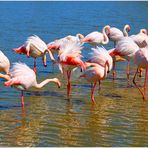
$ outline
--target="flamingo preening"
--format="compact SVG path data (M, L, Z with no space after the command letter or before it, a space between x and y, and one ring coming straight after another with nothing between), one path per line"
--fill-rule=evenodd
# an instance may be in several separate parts
M54 82L55 83L60 87L61 85L60 81L56 78L50 79L46 79L40 83L37 83L36 76L35 72L26 65L27 64L21 63L14 63L14 64L11 70L10 71L10 75L9 80L8 78L6 82L4 82L5 87L6 86L13 86L17 89L21 90L22 107L24 107L24 97L23 93L24 91L29 89L30 87L34 87L38 89L42 88L45 85L50 82Z
M85 69L85 65L81 59L81 51L83 47L82 48L81 44L67 40L67 41L64 42L60 47L58 58L59 67L62 73L64 74L66 71L68 80L67 89L67 94L68 98L70 96L71 88L71 84L70 79L72 70L75 68L80 66L82 68L80 69Z
M22 54L26 54L28 58L30 56L34 58L34 70L36 73L36 58L41 57L42 57L43 63L46 68L46 53L48 52L51 59L53 61L55 60L50 50L47 50L48 48L44 41L39 38L39 37L35 35L33 36L28 37L26 42L21 46L17 48L12 49L17 53Z
M115 48L110 50L109 51L109 52L111 56L115 56L118 55L122 57L128 61L127 70L126 70L128 82L129 80L129 72L130 60L132 60L133 59L136 52L137 50L138 52L139 48L137 44L129 37L125 37L121 39L117 42L117 43ZM115 76L115 65L113 65L113 79Z
M140 32L139 33L135 35L131 35L130 38L132 38L135 43L141 48L143 48L147 46L148 45L148 41L147 30L145 29L140 29Z
M135 64L137 65L137 69L135 74L133 80L134 85L136 86L143 97L144 101L145 100L147 99L146 94L146 82L148 78L148 47L144 47L146 48L142 48L138 50L135 54L134 59ZM144 89L142 92L142 90L137 84L135 80L136 78L136 76L140 68L145 69L145 76L144 85Z
M81 41L83 43L88 43L93 45L96 46L99 44L106 45L104 44L108 44L109 40L107 34L111 33L110 32L110 26L108 25L107 24L104 28L103 26L102 33L97 31L92 32L85 36Z
M128 37L128 32L130 31L130 27L127 23L124 27L123 32L117 28L115 27L110 27L110 33L108 33L109 40L114 42L114 48L116 46L116 42L120 40L120 39L124 37Z

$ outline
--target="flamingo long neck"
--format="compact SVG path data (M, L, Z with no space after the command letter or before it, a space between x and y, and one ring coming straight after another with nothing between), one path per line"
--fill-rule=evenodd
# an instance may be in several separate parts
M40 83L39 84L37 83L33 86L36 88L41 88L47 84L51 82L53 82L59 85L60 86L56 79L54 78L52 79L46 79Z
M109 70L109 65L108 60L105 64L104 69L104 74L103 79L105 79L107 75L107 66Z
M104 37L104 41L103 39L102 44L107 44L109 41L109 39L107 35L106 31L111 32L109 31L110 27L111 26L107 25L103 28L102 32Z
M48 53L51 60L54 61L55 61L55 60L50 50L48 49L46 50L45 50L44 54Z
M10 76L7 74L1 74L0 72L0 78L2 78L6 80L6 81L10 80Z
M125 25L123 31L123 35L126 37L128 37L129 27L130 29L129 25Z

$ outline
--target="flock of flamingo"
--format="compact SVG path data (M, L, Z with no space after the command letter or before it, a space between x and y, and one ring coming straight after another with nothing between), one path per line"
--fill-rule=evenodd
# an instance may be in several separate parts
M67 94L69 97L71 90L71 83L70 81L71 73L76 69L80 70L80 74L79 78L84 78L91 83L91 96L92 102L95 102L94 97L95 88L98 81L100 86L100 81L106 78L108 73L112 70L113 80L116 76L115 65L116 62L123 61L127 60L128 62L126 74L127 74L127 79L129 80L130 69L129 66L131 60L133 59L135 64L138 66L133 79L133 83L137 88L141 94L144 100L146 100L146 83L148 76L148 38L146 29L141 29L139 33L134 35L129 36L128 33L130 30L130 26L125 24L123 31L122 31L117 28L106 25L102 30L102 32L94 31L85 36L79 33L75 36L69 35L60 39L56 39L56 40L47 44L37 36L35 35L28 37L24 44L17 48L12 49L14 52L20 54L24 54L28 57L34 58L34 69L29 68L25 63L18 62L14 63L10 70L10 63L8 58L0 50L0 70L4 74L0 73L0 77L5 79L4 86L12 86L22 91L21 92L22 106L24 106L24 98L23 91L27 90L31 87L40 88L50 82L54 82L56 84L60 87L61 83L58 78L47 79L40 83L37 83L36 76L36 58L42 57L43 65L46 66L46 54L49 54L52 64L58 64L60 70L63 75L67 75L68 82L67 87ZM88 60L84 61L81 59L82 55L82 51L84 43L88 43L92 45L90 55ZM136 75L141 76L144 69L146 70L143 91L136 82ZM114 48L107 50L102 46L100 47L97 45L104 45L109 43L109 41L114 41Z

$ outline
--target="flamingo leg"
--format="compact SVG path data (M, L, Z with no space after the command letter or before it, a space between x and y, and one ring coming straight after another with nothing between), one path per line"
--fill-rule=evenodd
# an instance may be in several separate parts
M99 92L101 88L101 81L99 79L98 83L99 81Z
M67 86L67 96L69 97L70 96L71 88L70 75L71 77L71 71L69 71L67 70L68 83Z
M112 69L113 80L115 80L116 74L115 65L115 61L113 61L113 71Z
M148 70L147 68L145 74L144 87L144 97L146 100L146 84L148 77Z
M96 81L92 87L91 95L91 99L94 104L95 103L94 94L95 89L96 85Z
M130 61L128 60L127 68L126 72L128 81L129 82L130 69Z
M34 71L36 74L36 58L34 58Z
M146 100L145 96L144 95L144 94L140 88L140 86L139 88L135 81L137 73L138 73L138 67L137 70L134 76L133 81L133 82L136 87L136 89L137 87L143 97L143 100Z
M22 89L21 94L21 98L22 104L22 108L24 108L24 93Z

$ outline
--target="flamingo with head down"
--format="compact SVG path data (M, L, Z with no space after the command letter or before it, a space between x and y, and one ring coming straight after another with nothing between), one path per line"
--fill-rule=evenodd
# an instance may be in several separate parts
M86 62L85 65L86 63L86 68L83 73L84 74L81 74L79 78L83 78L82 77L86 79L86 80L92 84L91 87L92 85L91 94L91 99L93 103L95 102L94 95L96 84L98 81L103 80L106 78L109 67L110 67L108 61L106 61L104 65L105 66L98 65L100 64Z
M137 65L137 69L135 74L133 80L134 85L137 87L143 98L145 100L147 99L146 94L146 82L148 78L148 47L144 47L146 48L142 48L138 50L135 54L134 59L135 64ZM141 68L146 70L145 75L144 87L144 91L142 91L142 90L137 84L135 80L136 78L137 72L138 74L139 69L141 69Z
M83 47L82 48L81 44L67 40L67 41L64 42L60 47L58 58L57 63L58 61L59 67L62 73L67 73L68 82L67 87L67 94L68 98L70 96L71 88L71 84L70 79L72 70L75 68L80 66L82 68L80 69L85 69L85 65L83 61L81 59L81 51Z
M23 92L27 90L31 87L34 87L38 89L42 88L43 86L50 82L54 82L55 83L60 87L61 85L60 81L56 78L50 79L46 79L40 83L37 83L36 76L35 72L26 65L27 64L21 63L14 63L14 64L11 70L10 69L10 74L9 79L5 79L8 81L4 82L5 87L6 86L12 86L16 88L17 89L21 90L22 107L24 107L24 97Z
M28 37L26 42L21 46L17 48L12 49L17 53L22 54L26 54L28 58L30 56L34 58L34 70L36 73L36 58L41 57L42 57L43 63L46 68L46 53L48 52L50 57L53 62L54 60L54 58L50 50L47 50L48 48L44 41L39 38L39 37L35 35L33 36Z

